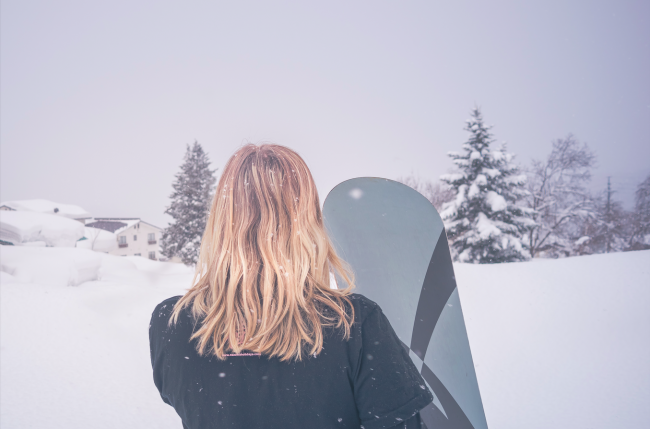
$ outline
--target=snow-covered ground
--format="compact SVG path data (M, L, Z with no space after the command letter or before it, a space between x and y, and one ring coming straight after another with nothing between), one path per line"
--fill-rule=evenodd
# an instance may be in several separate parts
M488 424L491 429L510 428L650 428L650 251L631 252L495 265L457 265L455 269L471 347Z
M488 266L456 265L456 273L489 428L650 428L650 310L650 251L635 252ZM192 271L181 265L95 253L90 250L0 246L1 284L0 424L1 428L181 428L181 423L172 408L162 403L152 382L147 337L149 317L155 305L165 298L182 293L191 281ZM79 281L84 275L93 280L66 287L61 265ZM49 250L60 268L50 278L46 273L54 267L39 262Z

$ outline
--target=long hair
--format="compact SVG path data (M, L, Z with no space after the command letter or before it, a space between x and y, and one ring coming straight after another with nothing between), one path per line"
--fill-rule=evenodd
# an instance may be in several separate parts
M268 144L258 146L249 144L239 149L228 161L218 183L202 240L192 286L174 307L170 324L176 323L183 308L189 307L197 323L192 338L197 340L197 350L200 355L212 354L221 359L228 353L253 352L285 360L300 360L306 350L311 355L320 353L323 345L323 326L331 326L342 329L344 339L348 339L354 314L349 295L354 285L353 273L337 255L325 231L317 190L307 165L297 153L283 146ZM335 273L349 285L344 290L330 289L330 275Z

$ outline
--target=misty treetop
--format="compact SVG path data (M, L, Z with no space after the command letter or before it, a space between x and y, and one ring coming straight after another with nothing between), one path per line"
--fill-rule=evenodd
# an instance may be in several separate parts
M171 205L164 211L174 219L163 232L161 247L162 247L162 254L169 258L176 256L186 265L191 265L197 262L202 237L205 229L216 180L215 174L216 170L210 169L210 161L200 144L195 141L192 145L188 144L181 169L172 185Z
M533 211L519 203L529 193L525 188L526 176L520 172L514 161L514 155L507 152L505 143L498 149L491 148L494 140L490 131L491 127L485 125L480 110L475 107L464 129L471 134L462 147L464 152L449 152L458 172L441 176L441 180L454 191L455 197L443 206L441 214L449 237L454 258L459 262L482 263L493 263L529 260L530 256L527 244L523 237L535 223L531 218Z

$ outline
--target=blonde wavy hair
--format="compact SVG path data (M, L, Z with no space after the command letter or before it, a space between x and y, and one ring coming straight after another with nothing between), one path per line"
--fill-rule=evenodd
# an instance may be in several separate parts
M283 146L269 144L255 145L249 144L239 149L227 162L218 184L203 237L192 286L174 307L170 324L176 323L182 310L189 306L197 324L191 339L197 339L197 350L201 355L212 354L223 360L228 353L252 352L279 358L284 361L292 359L301 360L305 351L312 355L320 353L323 346L323 326L342 328L344 339L349 338L354 313L349 296L355 284L351 270L337 255L325 231L317 190L307 165L297 153ZM335 273L349 286L342 290L330 288L330 273Z

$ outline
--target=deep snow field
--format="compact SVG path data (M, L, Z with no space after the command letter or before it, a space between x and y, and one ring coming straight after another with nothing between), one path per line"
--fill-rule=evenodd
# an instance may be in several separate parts
M457 264L455 268L479 384L490 429L513 428L650 428L650 251L645 251L484 266ZM0 246L0 318L0 426L4 429L57 428L181 428L181 424L173 409L162 402L152 382L148 345L148 322L154 306L165 298L182 293L191 283L192 271L181 265L150 261L144 258L111 256L84 249Z

